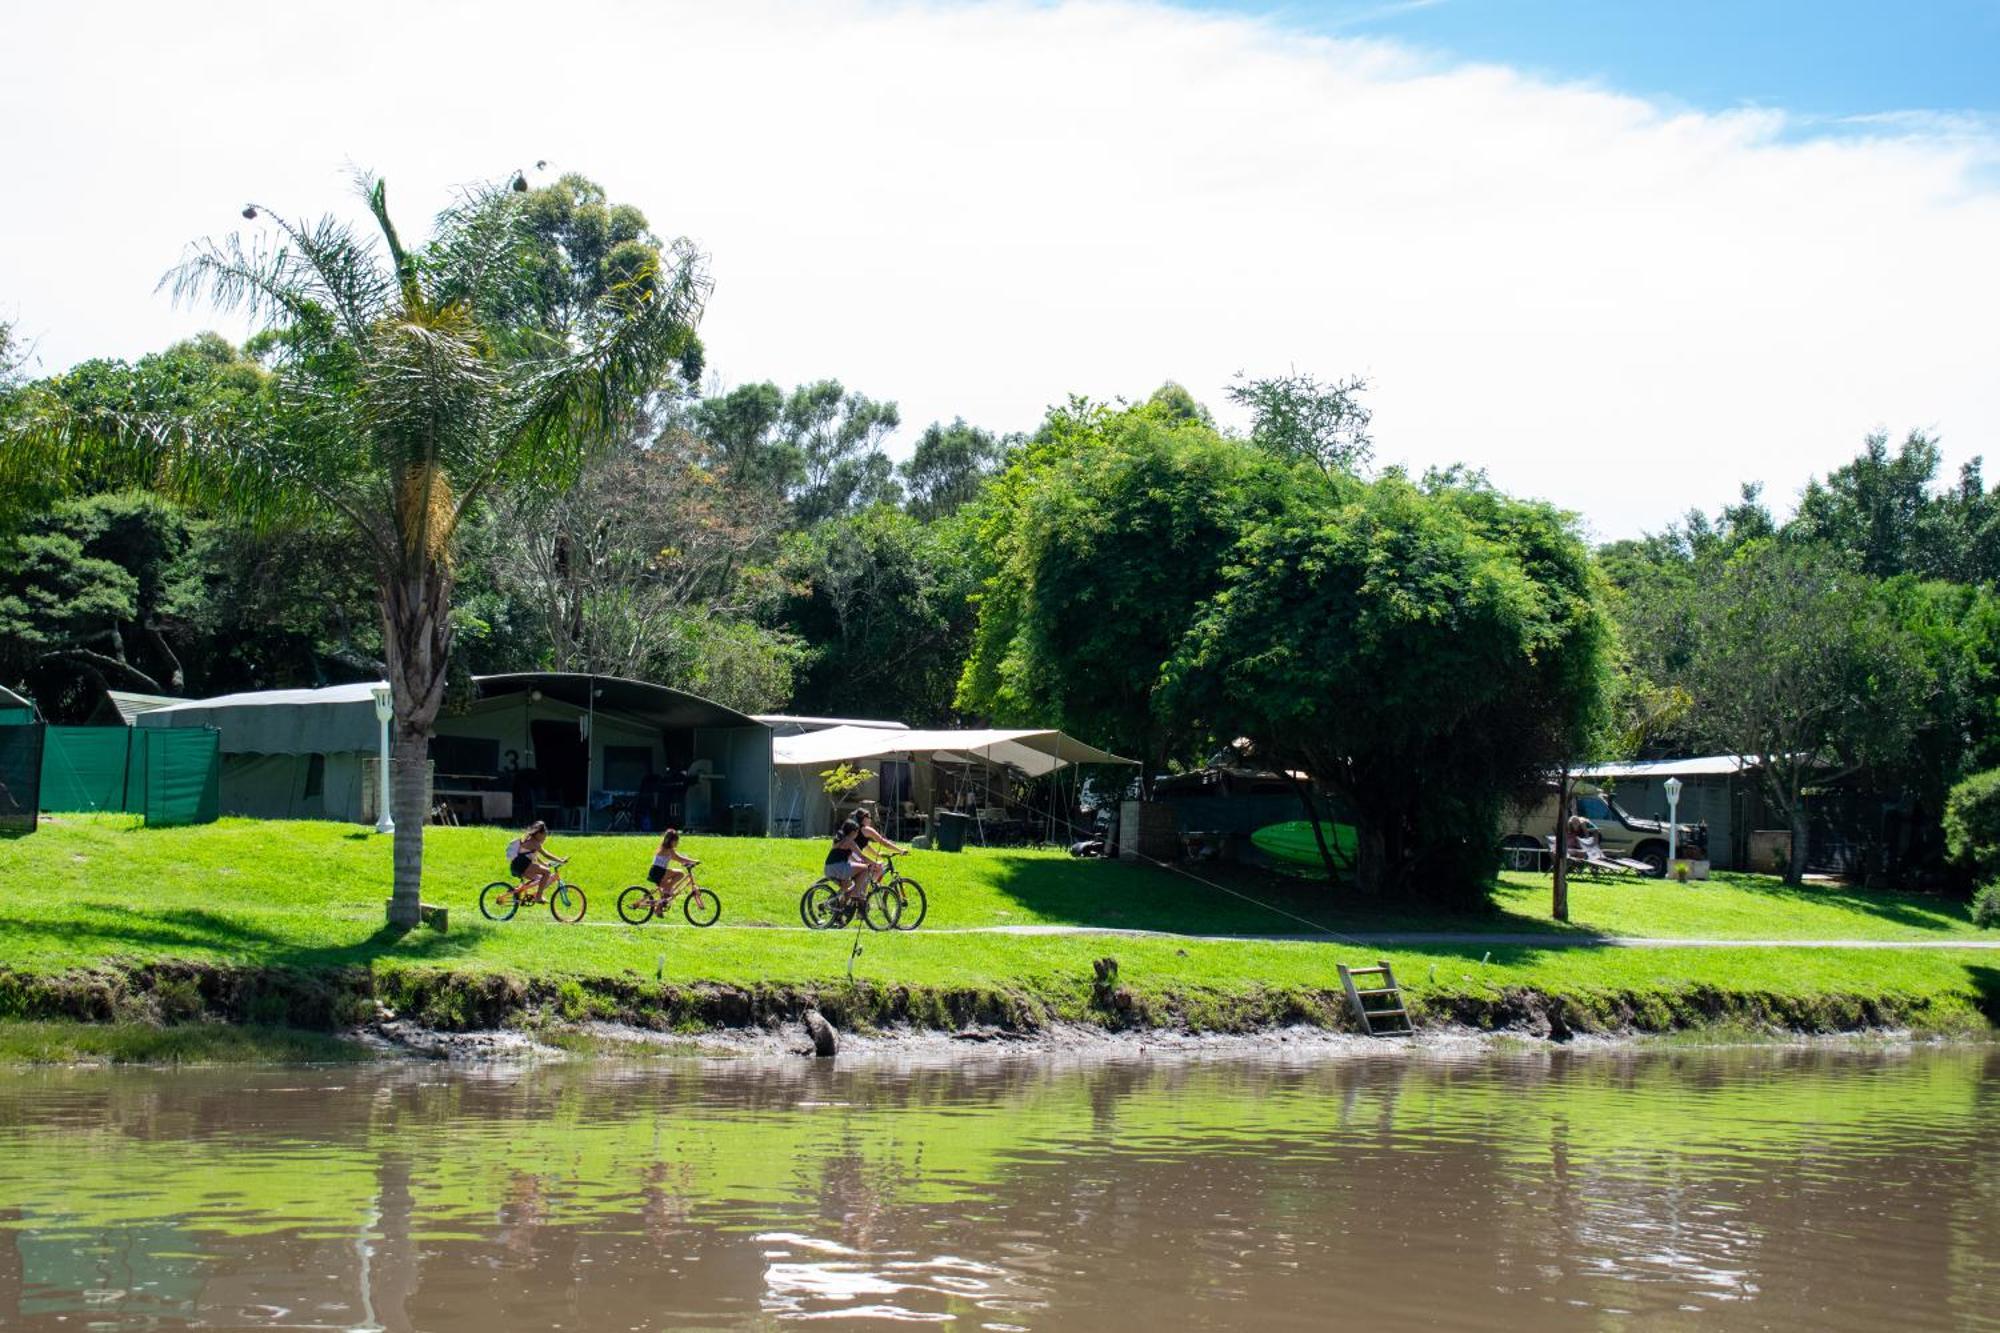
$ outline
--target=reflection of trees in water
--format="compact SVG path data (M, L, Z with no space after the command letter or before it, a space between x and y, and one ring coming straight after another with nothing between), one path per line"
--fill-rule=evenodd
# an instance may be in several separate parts
M808 1231L871 1256L959 1254L988 1260L1081 1322L1185 1324L1191 1310L1303 1316L1337 1306L1352 1319L1427 1309L1532 1318L1543 1328L1595 1326L1613 1306L1671 1325L1674 1305L1712 1289L1747 1299L1758 1323L1807 1317L1806 1264L1834 1264L1834 1289L1930 1291L1940 1307L1973 1312L2000 1264L2000 1051L1896 1058L1811 1051L1570 1056L1542 1051L1503 1059L988 1061L975 1068L788 1064L624 1072L571 1068L469 1076L372 1071L47 1077L37 1095L0 1086L0 1133L32 1132L69 1155L98 1135L139 1187L146 1162L172 1177L191 1152L206 1164L181 1207L229 1218L283 1153L301 1151L290 1207L323 1238L281 1232L239 1242L203 1229L187 1245L213 1249L204 1303L282 1279L332 1304L366 1303L384 1328L460 1326L490 1333L533 1312L610 1327L664 1310L753 1312L764 1279L754 1227ZM17 1238L0 1224L0 1323L23 1282ZM317 1179L313 1161L366 1166L358 1191L336 1171ZM0 1193L43 1165L0 1161Z
M20 1319L24 1312L21 1307L24 1293L25 1268L20 1246L19 1226L25 1215L18 1209L0 1208L0 1318L0 1322Z

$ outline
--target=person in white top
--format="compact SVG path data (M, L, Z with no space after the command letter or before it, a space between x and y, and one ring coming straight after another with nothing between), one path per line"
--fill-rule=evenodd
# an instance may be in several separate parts
M676 868L676 864L691 868L699 862L686 856L677 849L681 835L679 829L669 828L665 832L647 875L648 881L660 889L662 902L669 902L686 876L686 871Z
M537 901L553 882L554 876L549 862L554 859L544 849L548 831L544 821L536 821L520 836L509 842L506 849L510 874L514 875L524 889L532 889L533 900Z

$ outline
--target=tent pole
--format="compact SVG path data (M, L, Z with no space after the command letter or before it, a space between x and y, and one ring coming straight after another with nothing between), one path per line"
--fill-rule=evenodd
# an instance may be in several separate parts
M589 832L591 820L592 777L594 768L595 729L594 722L595 678L593 672L587 676L587 703L585 788L582 815L582 831Z

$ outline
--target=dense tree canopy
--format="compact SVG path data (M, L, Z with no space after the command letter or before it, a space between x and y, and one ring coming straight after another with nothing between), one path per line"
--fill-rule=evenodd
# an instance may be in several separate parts
M1168 706L1202 719L1215 737L1246 736L1267 765L1308 772L1338 797L1358 826L1357 879L1365 890L1464 900L1483 892L1495 859L1493 833L1501 799L1545 774L1587 735L1601 710L1610 633L1589 554L1566 518L1547 507L1510 500L1483 486L1441 481L1421 487L1393 473L1371 484L1310 474L1294 477L1280 512L1248 528L1229 556L1222 587L1200 612L1169 669Z
M1007 723L1054 725L1141 760L1149 774L1186 755L1195 733L1188 721L1157 706L1162 667L1175 653L1196 609L1215 591L1226 555L1243 529L1271 512L1277 500L1277 463L1224 437L1176 391L1124 410L1078 401L1051 413L1040 433L970 515L977 558L983 563L977 624L958 690L959 707Z

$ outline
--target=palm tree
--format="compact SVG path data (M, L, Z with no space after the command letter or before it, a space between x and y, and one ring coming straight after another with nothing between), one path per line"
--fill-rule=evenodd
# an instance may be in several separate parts
M452 634L453 546L466 516L500 492L564 487L587 455L627 425L677 365L686 373L699 365L698 322L709 287L704 258L685 240L661 247L634 209L605 210L596 188L575 177L530 195L522 178L469 190L441 215L428 245L409 251L390 220L382 181L358 180L379 237L331 217L307 225L249 206L245 217L268 216L276 229L271 241L200 241L161 283L180 299L248 313L274 369L265 392L246 401L174 416L66 408L56 392L29 393L0 428L0 485L29 475L133 474L168 492L256 521L328 523L345 530L378 579L385 669L393 692L392 801L395 832L391 925L412 926L418 918L429 738L444 695ZM558 214L579 201L593 212L587 245L551 221L550 192Z

